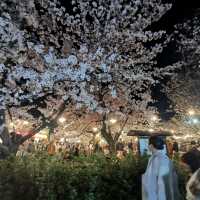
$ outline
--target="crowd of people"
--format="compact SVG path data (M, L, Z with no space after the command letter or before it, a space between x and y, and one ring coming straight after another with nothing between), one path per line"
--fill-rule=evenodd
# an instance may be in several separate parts
M177 142L173 140L169 141L164 141L162 137L156 136L152 136L149 140L149 150L151 153L146 171L142 178L142 188L143 200L177 200L181 199L179 194L177 177L176 173L172 160L178 156L178 160L185 168L190 169L191 173L191 177L187 185L187 200L200 200L200 157L199 144L193 141L190 143L190 147L187 152L181 153L179 152L180 146ZM57 141L36 141L31 139L21 147L17 154L19 156L23 156L27 154L31 154L35 152L46 152L50 156L54 156L62 160L67 159L73 158L75 156L84 155L88 156L93 154L95 152L101 152L106 155L110 155L110 149L108 145L100 145L97 143L81 144L83 143L73 143ZM138 147L138 143L132 141L126 142L121 140L116 144L116 148L117 158L122 159L126 154L130 153L137 154L139 150ZM168 152L166 156L163 150L166 143Z
M87 145L86 145L79 143L73 143L56 141L49 141L45 140L35 141L33 138L22 145L17 153L18 156L22 156L26 155L31 154L42 152L46 152L49 156L57 156L61 158L66 159L72 156L77 156L81 154L89 155L91 154L93 150L93 146L91 144Z
M68 142L64 140L54 140L50 141L46 140L40 140L30 139L21 146L17 154L17 155L22 156L28 154L39 152L46 152L50 155L54 155L61 154L64 156L62 157L67 157L67 155L75 156L82 155L90 155L96 152L101 152L106 155L109 155L111 150L109 147L109 145L105 143L103 144L98 143L93 141L89 143ZM132 140L126 142L121 139L119 139L119 140L116 144L115 148L116 152L118 158L122 158L126 156L127 154L132 153L135 155L141 153L140 148L138 144L138 141ZM182 154L181 150L181 146L174 140L167 140L166 143L168 152L168 156L172 159L176 158L177 157L181 154ZM146 153L148 153L147 150Z
M96 152L100 152L104 154L104 155L108 155L110 154L110 150L109 145L105 144L101 144L93 142L86 144L74 142L70 142L58 140L49 141L45 140L41 140L37 141L33 139L31 139L22 145L17 153L18 156L24 156L30 154L32 154L38 152L45 152L49 154L47 155L53 156L57 156L61 157L65 159L75 156L84 155L88 156L91 155ZM116 145L116 150L117 156L118 158L122 158L126 155L131 152L136 154L137 152L137 144L132 142L133 141L127 142L125 142L121 140L119 140L119 141Z

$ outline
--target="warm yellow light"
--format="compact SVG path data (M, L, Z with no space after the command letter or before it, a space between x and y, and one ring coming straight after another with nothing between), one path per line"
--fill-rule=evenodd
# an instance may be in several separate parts
M96 136L96 139L100 139L101 137L100 133L99 135L98 133Z
M24 125L28 125L30 123L28 121L24 121L23 123Z
M193 110L189 110L188 113L190 116L194 115L195 113L195 111Z
M184 136L183 135L183 139L187 139L192 137L192 136L188 134Z
M176 140L183 138L180 136L174 136L172 137Z
M3 141L0 137L0 144L4 143L3 142Z
M106 141L104 139L100 139L99 144L101 145L106 144Z
M47 135L39 134L39 133L35 135L35 138L47 139Z
M153 116L152 116L151 120L154 121L158 121L158 117L155 115Z
M113 124L117 122L117 120L112 118L111 120L110 118L110 122Z
M97 132L98 130L97 126L96 128L95 126L93 129L94 132Z
M151 132L154 132L154 129L150 129L147 131Z
M14 123L12 122L11 121L10 126L14 126Z
M60 117L59 120L60 123L64 123L66 120L64 117Z
M170 131L173 135L175 132L175 130L171 129Z

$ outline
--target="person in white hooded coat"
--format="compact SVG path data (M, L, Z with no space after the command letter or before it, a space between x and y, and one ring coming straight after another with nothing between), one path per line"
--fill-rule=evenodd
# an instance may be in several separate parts
M178 187L177 178L172 162L162 150L164 149L164 142L162 138L158 136L152 136L149 140L149 148L152 153L152 156L150 157L146 171L143 175L142 178L142 200L179 200L180 198Z

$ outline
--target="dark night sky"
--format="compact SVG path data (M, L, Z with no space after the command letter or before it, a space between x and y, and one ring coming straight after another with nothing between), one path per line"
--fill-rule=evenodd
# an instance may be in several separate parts
M172 9L150 28L154 30L159 30L161 29L165 30L169 33L171 33L174 29L174 25L181 23L189 19L191 19L198 13L200 13L200 1L198 0L178 0L170 1L171 0L167 1L173 3L173 5ZM165 94L161 92L163 86L159 85L153 88L152 89L152 95L156 102L154 105L159 109L161 119L166 120L170 119L174 114L173 110L171 111L166 111L169 110L170 103ZM165 65L173 63L176 59L178 55L174 51L175 44L171 43L164 51L160 56L158 60L159 64L163 65L164 64ZM165 79L164 84L166 80Z
M157 30L161 29L159 28L167 30L169 32L173 31L173 26L178 23L180 23L188 19L192 19L190 18L194 17L195 13L197 13L200 8L200 1L198 0L168 0L167 2L173 3L173 6L171 10L163 16L160 21L153 26L154 30L159 29Z

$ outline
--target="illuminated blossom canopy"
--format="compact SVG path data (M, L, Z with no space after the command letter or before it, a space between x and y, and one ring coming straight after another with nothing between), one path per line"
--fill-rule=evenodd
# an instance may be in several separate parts
M97 1L72 1L72 9L71 13L68 12L55 1L20 1L17 3L13 0L10 7L6 9L6 1L1 1L1 48L0 55L2 80L1 95L4 103L14 105L19 105L23 103L29 103L50 93L57 94L63 99L71 98L75 102L78 107L84 104L92 110L100 110L107 106L102 105L96 94L101 90L113 99L122 95L133 107L138 106L143 99L148 101L150 98L148 90L157 81L156 77L168 75L173 72L174 67L170 66L164 67L155 67L157 55L162 52L165 43L167 43L167 38L164 31L153 32L148 31L148 27L157 20L170 9L170 4L161 4L161 1L151 1L147 2L137 1ZM18 9L13 13L14 7ZM16 14L19 18L15 19Z
M180 68L180 64L176 63L170 66L158 66L156 60L157 56L162 53L163 49L170 41L170 36L163 30L151 32L151 25L157 21L171 8L171 4L164 3L160 0L152 0L148 1L134 0L129 1L123 0L101 0L97 1L75 0L70 1L70 9L67 9L61 5L59 1L53 0L1 0L0 5L0 99L2 108L10 108L28 106L31 108L39 105L49 115L64 102L65 106L69 105L73 105L77 110L85 108L90 112L105 113L118 111L123 113L140 112L145 112L152 101L151 94L151 87L159 83L159 80L165 77L172 77L176 69Z

